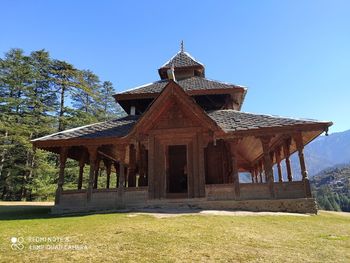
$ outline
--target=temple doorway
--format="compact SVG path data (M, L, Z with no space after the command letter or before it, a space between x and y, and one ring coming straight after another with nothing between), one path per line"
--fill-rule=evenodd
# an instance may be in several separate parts
M187 175L187 145L173 145L168 147L168 173L167 188L167 192L169 197L187 197L188 184Z

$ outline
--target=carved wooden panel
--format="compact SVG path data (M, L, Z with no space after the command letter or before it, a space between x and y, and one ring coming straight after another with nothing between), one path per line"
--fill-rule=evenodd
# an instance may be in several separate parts
M156 123L156 125L152 128L155 129L178 128L183 128L200 126L197 120L194 119L187 115L178 103L174 102L171 106L162 116L160 116Z
M229 182L230 172L230 166L229 153L227 149L223 140L218 140L215 145L210 142L205 150L205 168L206 166L205 176L206 184L220 184Z

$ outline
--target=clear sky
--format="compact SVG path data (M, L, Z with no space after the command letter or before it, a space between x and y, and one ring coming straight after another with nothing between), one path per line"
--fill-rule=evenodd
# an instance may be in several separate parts
M185 50L206 66L206 77L213 79L248 86L248 92L242 111L333 121L334 125L330 131L335 132L350 129L350 0L310 1L297 0L285 1L206 1L202 0L172 1L101 1L73 0L66 1L12 0L0 0L0 8L2 24L0 32L0 49L1 55L8 50L15 47L24 49L26 53L40 49L47 49L53 58L66 60L81 69L91 69L103 80L111 80L118 92L140 85L158 80L157 69L179 50L180 41L184 40Z

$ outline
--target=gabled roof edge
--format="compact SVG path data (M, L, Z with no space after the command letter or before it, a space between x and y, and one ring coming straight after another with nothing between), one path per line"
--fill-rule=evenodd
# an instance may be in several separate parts
M205 119L207 123L213 130L220 131L224 132L220 126L211 118L210 118L204 110L198 105L195 102L191 97L191 96L186 93L176 81L171 80L164 88L154 101L152 102L147 110L141 117L137 122L129 133L128 137L129 136L136 132L140 125L142 125L145 119L148 119L153 113L154 109L160 106L161 105L159 101L163 96L166 96L166 92L167 94L169 88L171 88L175 87L175 91L171 91L173 92L177 92L185 99L187 103L186 105L191 105L191 110L195 111L196 115L200 115Z

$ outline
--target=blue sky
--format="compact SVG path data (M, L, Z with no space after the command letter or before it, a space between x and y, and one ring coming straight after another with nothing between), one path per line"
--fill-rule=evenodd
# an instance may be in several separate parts
M103 80L111 80L118 91L158 80L157 69L179 50L180 41L185 40L185 50L206 66L206 74L207 78L248 86L248 93L242 111L334 121L331 133L350 129L350 1L223 1L123 1L44 1L34 0L30 1L2 0L0 4L2 23L0 38L0 55L14 47L22 48L28 53L33 50L44 49L48 50L53 58L66 60L81 69L91 69Z

